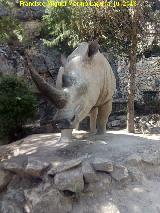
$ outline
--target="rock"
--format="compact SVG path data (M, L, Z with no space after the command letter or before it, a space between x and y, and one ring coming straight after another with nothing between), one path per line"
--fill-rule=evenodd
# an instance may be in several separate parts
M111 172L113 171L113 165L111 161L105 158L95 158L92 162L93 168L98 171Z
M122 120L126 121L127 120L127 116L125 115L120 115L116 117L118 120Z
M126 161L127 164L131 166L139 166L137 165L141 162L142 158L142 157L137 154L132 154L134 155L129 156L127 160Z
M26 174L36 177L41 177L44 171L48 168L49 168L50 164L45 162L42 162L36 159L37 158L29 157L27 167L26 165L25 172Z
M35 213L46 213L44 212L51 213L67 213L71 212L72 208L72 202L70 198L63 196L63 193L59 192L58 190L54 188L54 186L49 183L50 182L44 183L44 182L34 187L27 189L24 190L25 200L27 201L25 204L25 211L28 213L32 212Z
M136 168L134 167L129 167L128 170L130 175L133 182L139 182L137 183L141 184L144 178L144 177L143 173Z
M137 65L136 81L135 82L136 89L135 100L141 103L142 103L144 96L143 91L151 90L152 91L159 90L157 85L156 87L156 85L155 81L159 79L160 75L159 69L159 65L158 60L159 62L159 57L152 57L148 58L144 58L143 62L141 61L138 62ZM118 70L117 68L118 73L119 81L120 88L119 89L122 95L122 97L127 98L128 93L127 95L128 73L129 73L127 64L123 61L119 61ZM143 111L145 110L144 108ZM156 67L155 65L156 63Z
M20 6L22 7L16 7L16 10L15 8L14 14L15 18L23 22L30 20L34 20L39 19L39 20L41 19L43 15L45 10L44 7L34 7L36 6L32 7L33 6L29 7L24 7ZM19 6L19 3L18 4Z
M43 195L39 186L39 184L36 188L26 189L24 191L25 200L27 201L27 208L29 211L30 212L37 203L40 203L41 199L42 196L43 198ZM45 194L46 192L44 189L43 193ZM51 187L50 185L50 189L52 189Z
M26 156L22 156L24 157L18 157L14 159L13 158L11 162L11 160L5 161L2 163L2 166L4 170L7 170L20 175L20 176L24 175L25 165L27 161L27 160Z
M118 181L124 180L124 179L128 178L129 175L128 172L127 168L121 165L114 165L114 169L112 173L111 171L111 174L112 178L113 178Z
M154 165L160 165L160 151L150 152L151 151L146 151L142 156L142 161L149 164Z
M117 130L121 129L126 128L126 126L127 120L126 115L113 115L115 116L111 116L109 119L109 122L107 123L107 127L111 129ZM121 107L119 105L120 102L116 103L116 102L113 103L117 105L117 107Z
M3 213L24 213L23 209L21 208L17 205L16 204L16 203L9 201L2 201L0 204L0 212Z
M90 164L89 162L85 161L82 163L82 171L84 178L85 182L88 183L96 182L98 179L98 178L94 170Z
M6 190L4 195L3 196L2 203L0 203L0 212L3 213L11 213L9 212L18 213L24 213L24 208L26 200L25 201L24 193L23 189L20 187L17 189L10 189L10 187L8 184L7 190Z
M45 193L44 193L40 196L39 197L39 201L34 204L31 212L38 213L57 213L67 213L71 212L72 208L72 204L70 199L61 195L61 193L55 189L51 188ZM31 208L30 209L31 211Z
M109 115L108 121L110 122L115 120L116 118L116 116L115 115L111 115L110 117Z
M152 128L151 127L149 131L150 133L151 134L160 134L160 127L153 127Z
M83 191L84 187L83 175L81 169L79 168L75 168L77 169L74 169L66 171L56 174L54 178L54 182L57 188L58 189L64 191L64 190L68 190L72 192L78 193L82 191Z
M12 178L12 176L11 172L5 171L1 169L0 170L0 192L7 186Z
M72 206L72 202L70 198L63 196L63 193L59 192L55 187L54 185L47 181L48 182L42 182L35 187L32 187L24 189L25 202L24 209L25 207L25 212L30 213L46 213L44 212L50 213L54 213L52 212L59 213L67 213L71 212Z
M0 74L3 75L10 74L8 75L13 75L24 76L26 69L24 58L22 57L18 51L14 51L6 45L0 45L0 63L1 65L0 70ZM14 41L14 44L16 47L17 48L15 39Z
M160 115L158 114L152 114L150 115L151 114L139 117L136 117L135 120L135 127L136 131L144 134L159 134L160 132Z
M56 173L64 172L62 171L68 170L72 168L76 167L81 164L82 160L83 159L72 159L74 160L70 160L66 162L62 163L61 163L57 165L53 162L52 164L52 168L48 171L48 175L54 176Z
M111 122L112 127L115 127L120 126L121 122L120 120L115 120Z
M111 181L112 183L111 176L107 174L104 172L100 172L98 173L97 174L97 182L93 182L88 184L88 186L85 186L84 192L93 192L93 193L97 192L108 191L106 192L110 191L111 187Z
M3 74L13 74L14 72L14 68L11 62L11 60L8 60L6 54L5 53L1 53L0 56L0 61L1 67L0 68L0 72L1 76Z
M17 174L15 175L14 175L9 183L7 189L8 187L9 191L14 190L12 191L16 191L23 188L34 187L32 186L38 185L38 181L39 181L40 183L40 180L36 181L38 180L34 180L36 179L29 177L31 176L21 176Z

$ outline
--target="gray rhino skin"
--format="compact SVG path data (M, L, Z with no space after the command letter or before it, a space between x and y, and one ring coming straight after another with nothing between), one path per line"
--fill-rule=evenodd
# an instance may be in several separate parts
M50 100L58 109L54 119L61 130L61 139L66 138L70 138L72 134L72 130L78 126L80 121L82 121L86 116L90 115L90 128L91 132L95 133L97 131L98 134L104 134L106 131L106 125L107 121L112 109L112 97L114 93L115 89L115 78L110 65L104 55L99 52L99 45L96 40L89 43L86 42L80 43L78 47L70 54L64 63L63 59L63 67L60 68L57 78L56 87L52 87L43 79L39 75L33 68L28 60L30 68L31 75L33 79L40 91L46 95Z

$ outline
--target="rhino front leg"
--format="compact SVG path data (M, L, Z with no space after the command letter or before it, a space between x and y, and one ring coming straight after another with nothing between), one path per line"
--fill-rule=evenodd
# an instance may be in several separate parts
M98 109L96 106L92 111L91 109L90 116L90 132L92 133L96 133L97 132L96 127L96 123L98 111Z
M104 134L106 131L106 125L108 121L108 118L112 110L112 100L109 101L105 104L99 107L98 108L97 123L97 133L100 134Z
M59 143L69 142L72 141L72 133L73 129L65 129L61 131L61 136L59 140Z

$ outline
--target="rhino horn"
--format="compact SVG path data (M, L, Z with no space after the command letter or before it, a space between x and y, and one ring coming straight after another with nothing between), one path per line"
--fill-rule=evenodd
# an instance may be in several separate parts
M31 75L31 76L33 80L40 92L50 100L56 107L57 108L61 109L62 108L66 105L67 101L67 97L66 93L62 90L57 89L49 85L37 72L33 66L28 56L26 57L27 61Z

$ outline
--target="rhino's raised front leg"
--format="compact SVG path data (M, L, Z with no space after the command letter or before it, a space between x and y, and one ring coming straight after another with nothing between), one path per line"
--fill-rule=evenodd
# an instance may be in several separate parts
M112 100L109 101L105 104L99 107L98 108L97 123L97 133L100 134L104 134L106 131L106 123L108 122L108 118L112 110Z
M61 143L66 142L70 142L72 139L72 133L73 129L63 129L61 132L61 136L59 140L60 143L63 142Z
M98 111L98 108L96 107L92 109L90 113L90 132L94 134L95 133L97 132L96 127L96 123Z
M79 123L77 123L77 125L75 127L76 130L79 130Z

